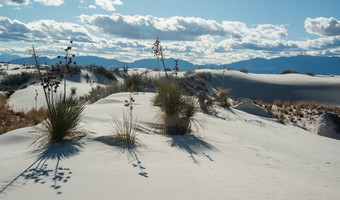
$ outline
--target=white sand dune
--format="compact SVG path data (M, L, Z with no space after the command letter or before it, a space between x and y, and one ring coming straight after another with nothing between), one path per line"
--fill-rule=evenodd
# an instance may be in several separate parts
M152 134L151 128L159 108L149 105L154 93L135 94L136 103L134 114L140 122L141 128L138 132L139 146L129 148L118 145L104 137L112 133L110 125L112 115L122 118L124 100L128 98L129 93L118 93L101 100L94 104L85 106L82 128L90 134L78 140L38 151L30 146L37 134L35 128L25 128L13 131L0 136L0 199L12 200L23 199L113 199L234 199L242 200L257 199L308 199L313 200L340 199L339 189L340 185L340 141L312 134L297 127L278 123L272 119L249 114L241 110L216 108L218 117L199 113L199 118L204 119L207 132L185 136L167 136Z
M311 76L300 74L286 74L282 75L270 74L247 74L240 72L226 70L224 80L224 88L231 88L231 95L236 98L239 97L262 100L268 102L273 102L274 100L289 101L308 101L326 104L335 104L340 105L340 76ZM212 84L216 87L222 87L222 70L198 70L204 72L211 72L213 75Z

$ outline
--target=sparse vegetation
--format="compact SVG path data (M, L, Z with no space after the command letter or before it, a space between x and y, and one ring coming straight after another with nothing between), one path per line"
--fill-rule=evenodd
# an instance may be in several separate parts
M124 101L125 102L124 106L129 108L128 114L124 113L123 114L123 121L120 121L117 117L113 117L114 129L114 137L118 139L120 141L126 143L130 145L134 145L136 142L136 131L138 127L137 119L133 119L133 113L134 103L135 101L132 95L133 91L133 87L132 86L129 90L130 94L129 99Z
M289 70L284 70L279 74L292 74L293 73L298 74L298 72L293 70L291 70L287 69Z
M71 139L76 136L82 132L77 131L79 124L81 120L82 112L84 109L84 105L78 105L78 101L74 98L70 96L65 98L62 96L60 96L55 103L51 104L50 108L47 112L46 119L43 123L42 134L36 141L36 143L42 146L47 146L51 145L55 143L61 143L67 139Z
M308 71L306 72L305 73L305 74L310 76L314 76L316 75L312 72Z
M229 90L223 89L219 89L217 92L217 96L216 101L223 107L229 107L230 105L228 101L229 95Z
M147 84L146 83L145 79L146 75L141 74L137 73L130 73L132 74L128 75L124 78L124 83L127 88L134 87L136 91L139 91L143 85Z
M164 134L173 135L183 135L191 132L192 125L195 125L198 130L200 124L195 118L199 106L198 102L191 97L184 96L184 94L176 84L170 81L161 81L156 84L156 90L158 94L155 96L154 101L155 104L159 104L162 110L162 111L159 115L159 120L164 126Z
M66 139L70 139L78 134L77 130L81 119L81 114L84 109L84 105L78 105L78 101L71 96L67 97L66 94L66 77L67 71L70 67L72 63L72 57L75 57L75 55L70 56L68 52L72 49L70 45L65 49L66 52L64 71L60 78L64 78L64 95L60 95L56 102L55 102L54 98L60 83L60 82L54 74L55 69L53 66L50 71L46 71L45 75L42 73L40 64L38 63L34 46L32 50L36 68L37 68L43 89L47 106L46 119L43 123L43 128L41 129L42 135L35 141L38 145L47 146L65 141ZM62 60L58 63L62 65ZM70 41L70 44L74 43ZM72 64L76 64L75 62Z
M240 68L239 71L244 73L248 73L248 69L246 68Z
M88 102L93 103L112 94L120 92L126 92L127 90L127 86L126 88L125 84L121 84L117 82L115 82L110 85L104 86L99 86L93 87L89 93L82 98L86 101L90 101Z
M43 121L45 118L45 109L41 108L37 110L35 109L31 109L30 111L26 112L16 112L11 109L7 103L7 97L4 95L0 95L0 135L9 131L24 127L36 125Z
M21 74L5 75L3 79L2 78L0 86L0 90L4 91L11 90L15 90L24 88L33 83L37 80L38 76L38 75L34 73L30 73L22 72Z

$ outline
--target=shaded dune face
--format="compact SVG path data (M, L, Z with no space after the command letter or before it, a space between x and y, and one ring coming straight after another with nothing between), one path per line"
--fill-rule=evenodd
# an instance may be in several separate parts
M241 76L235 76L235 74L226 74L224 78L224 88L231 88L231 97L236 98L242 97L243 98L258 99L267 102L273 102L274 100L289 101L307 101L324 104L340 104L340 85L340 81L328 81L332 78L318 77L313 77L314 80L311 83L310 78L304 75L293 75L297 76L286 81L287 77L292 75L268 75L268 77L273 76L274 81L259 76L257 77L250 77L252 74ZM222 75L213 75L212 84L215 87L222 85Z

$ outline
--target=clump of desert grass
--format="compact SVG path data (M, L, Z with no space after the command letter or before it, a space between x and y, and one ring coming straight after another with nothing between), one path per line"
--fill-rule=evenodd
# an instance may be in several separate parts
M137 129L138 127L137 118L133 118L133 113L134 105L135 101L132 95L133 91L133 87L132 86L129 90L130 94L129 99L125 101L125 104L123 105L129 109L128 113L124 112L123 113L123 117L122 121L118 118L117 117L113 117L113 133L114 131L113 137L119 142L130 145L135 145L137 141L136 134Z
M158 122L164 126L163 134L172 135L183 135L191 133L193 126L198 131L203 129L202 123L196 118L197 113L199 110L199 104L197 100L193 97L185 96L182 90L178 87L176 83L168 80L164 80L162 81L158 81L155 85L157 93L153 100L154 105L158 105L161 107L161 111L158 116L159 117Z
M230 91L229 93L229 90L225 89L218 89L217 94L217 96L216 101L223 107L229 107L230 105L229 101L228 100Z
M82 104L78 105L78 100L70 96L65 98L61 95L53 104L52 103L46 113L46 119L38 129L42 134L35 140L34 144L36 144L39 146L50 146L56 143L61 143L74 138L84 133L79 130L79 125L82 118L82 113L84 109L84 105Z
M143 73L133 73L126 75L124 78L124 85L126 89L133 87L134 89L134 91L142 91L143 89L144 88L153 87L153 80L152 78L147 76L147 74Z
M202 111L206 113L214 112L215 111L213 107L213 99L207 96L206 92L202 91L201 90L198 94L198 99L199 105Z
M127 91L127 89L125 85L117 82L115 82L110 85L102 86L99 85L95 87L92 87L90 92L81 98L90 103L94 103L99 100L108 96L115 93L123 92Z

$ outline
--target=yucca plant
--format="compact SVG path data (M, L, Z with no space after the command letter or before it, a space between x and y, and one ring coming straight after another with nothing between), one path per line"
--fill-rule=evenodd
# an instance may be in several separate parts
M41 124L43 125L42 130L43 135L36 141L41 145L46 146L51 145L55 143L60 143L67 139L71 139L74 135L75 136L79 133L78 129L80 121L81 121L82 113L84 109L84 105L78 105L78 101L74 98L70 96L65 98L61 95L54 104L51 104L50 109L47 110L46 116L46 120Z
M75 96L77 92L77 87L71 87L70 90L70 94L71 96Z
M158 93L153 100L154 105L160 105L162 110L159 116L159 122L163 124L165 128L164 129L164 134L173 135L183 135L189 133L193 124L194 117L198 110L199 106L198 102L192 97L185 97L183 92L179 88L176 84L170 81L160 81L155 86Z
M124 113L123 114L123 121L120 121L117 117L113 117L113 121L114 137L118 139L121 142L123 142L129 145L134 145L136 142L136 131L138 127L137 119L135 118L134 120L133 115L133 110L135 101L132 95L133 91L133 87L130 87L129 90L130 93L129 100L125 100L125 105L123 106L128 107L129 111L128 114Z

